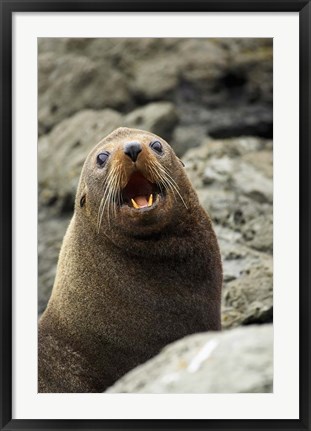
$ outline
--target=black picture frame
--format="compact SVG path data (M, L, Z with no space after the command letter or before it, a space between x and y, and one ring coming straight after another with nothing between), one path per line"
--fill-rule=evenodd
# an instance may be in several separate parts
M1 134L0 157L1 164L0 197L0 215L1 219L0 232L1 245L0 250L0 265L1 283L0 296L1 318L0 344L1 348L0 395L0 412L1 430L50 430L54 429L61 430L75 429L92 430L98 429L109 430L166 430L170 429L183 430L191 429L222 430L272 430L276 429L289 430L311 430L310 411L310 386L311 381L310 366L311 362L310 347L310 172L310 121L311 117L310 104L311 89L310 84L311 68L310 43L311 1L299 0L194 0L147 1L141 0L99 0L87 1L83 0L67 1L22 0L20 1L0 0L1 27ZM299 371L300 411L298 420L110 420L12 420L12 232L12 17L14 12L85 12L87 11L143 12L299 12L300 121L299 130L300 137L299 152L300 187L299 191L300 205L299 249L300 253L300 288L299 297L300 303L299 316L300 332Z

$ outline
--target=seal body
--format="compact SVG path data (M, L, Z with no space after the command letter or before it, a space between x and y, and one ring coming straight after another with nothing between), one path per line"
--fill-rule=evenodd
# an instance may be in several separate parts
M128 371L155 355L166 345L191 333L220 329L220 309L222 278L222 269L219 249L210 218L201 206L180 161L166 142L154 134L134 129L120 128L101 141L89 154L83 167L76 196L74 215L66 233L60 253L54 286L48 305L39 322L38 352L39 356L39 392L102 392Z

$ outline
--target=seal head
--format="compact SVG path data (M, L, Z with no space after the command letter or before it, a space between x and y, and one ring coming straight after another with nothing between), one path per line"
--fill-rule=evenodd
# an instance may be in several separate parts
M189 181L181 167L181 161L176 157L171 148L163 139L150 133L134 129L120 128L99 143L91 152L87 158L83 169L77 195L76 211L84 217L88 217L90 223L97 231L99 235L106 235L117 245L121 246L131 238L135 239L153 237L157 235L163 236L172 228L176 228L180 221L180 213L187 214L190 205L189 200L193 200L195 196L189 186Z

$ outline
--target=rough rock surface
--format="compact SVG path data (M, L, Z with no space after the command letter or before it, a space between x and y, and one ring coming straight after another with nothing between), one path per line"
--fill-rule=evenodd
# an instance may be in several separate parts
M245 393L262 393L273 392L273 330L272 325L252 326L239 328L221 333L214 332L197 334L186 337L168 346L158 355L144 364L131 371L105 392L112 393Z
M272 141L250 137L244 137L239 139L215 140L205 140L201 146L188 151L183 158L190 177L197 190L202 204L210 214L214 222L223 260L224 278L222 316L222 323L224 329L243 324L254 323L271 322L273 317L273 264L272 260L273 234L272 202L273 198L272 165Z
M156 103L151 103L135 110L125 116L123 122L124 126L138 129L147 130L160 136L169 141L173 130L178 121L178 115L175 106L169 102L154 102Z
M247 134L272 137L272 39L160 39L129 39L125 38L111 39L70 39L46 38L39 40L39 134L45 133L58 122L81 109L90 109L117 108L127 112L148 102L161 101L172 101L176 106L183 123L188 126L199 125L215 139Z
M111 66L104 63L99 65L86 57L70 54L63 56L59 56L52 53L39 54L39 132L43 133L48 131L61 120L82 109L101 109L107 107L119 107L126 104L129 99L125 77L116 70L111 70Z

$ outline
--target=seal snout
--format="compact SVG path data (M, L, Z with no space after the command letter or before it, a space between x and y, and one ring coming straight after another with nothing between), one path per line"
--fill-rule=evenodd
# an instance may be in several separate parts
M124 153L131 158L133 162L136 162L137 159L139 154L142 150L142 147L140 143L136 142L131 142L124 145Z

